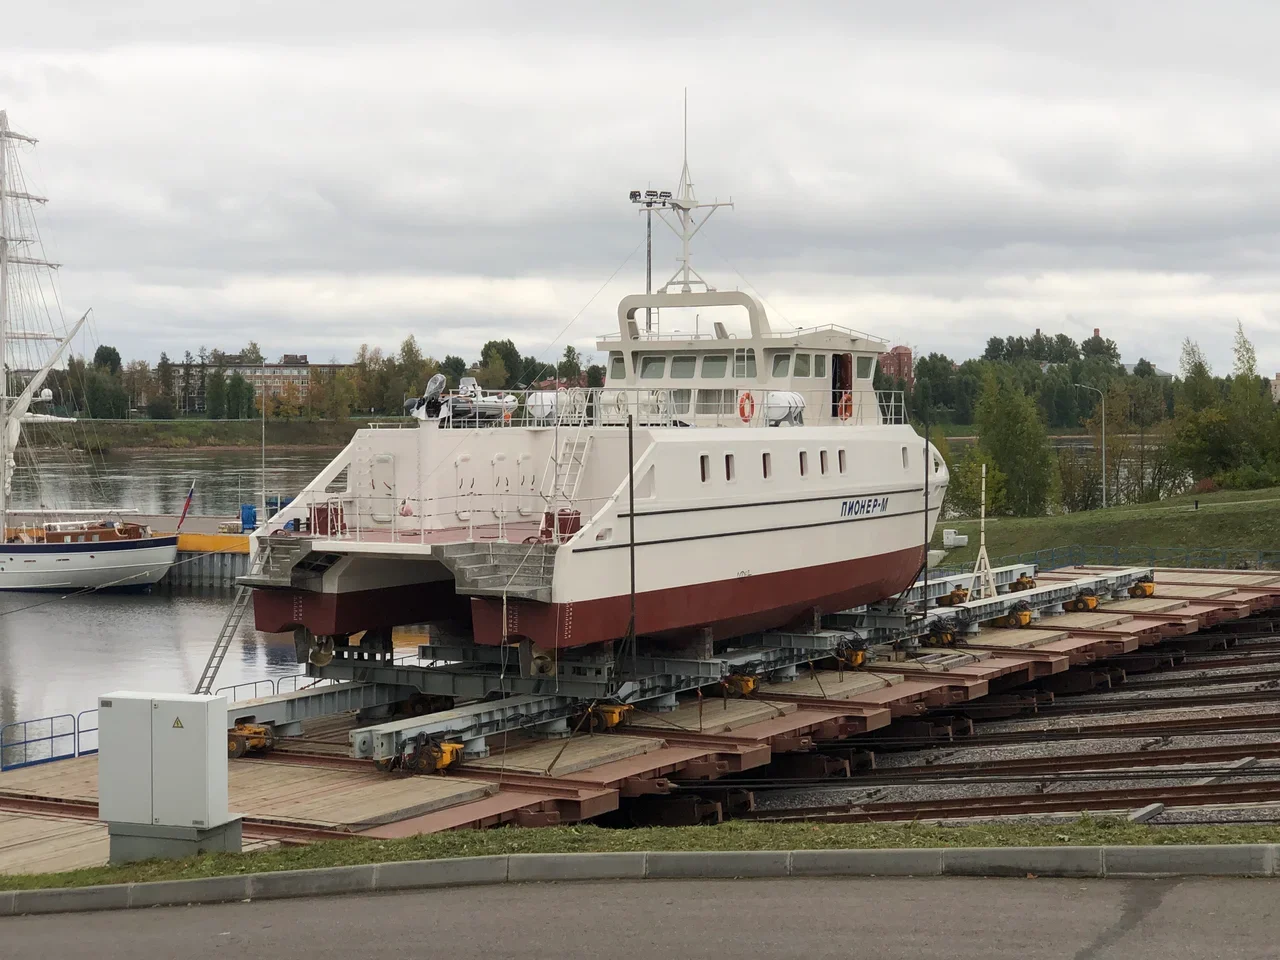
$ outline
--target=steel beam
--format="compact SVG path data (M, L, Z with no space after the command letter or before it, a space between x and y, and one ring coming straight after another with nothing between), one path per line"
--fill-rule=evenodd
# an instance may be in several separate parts
M346 712L385 706L408 699L417 692L416 687L400 684L363 683L338 683L330 685L274 696L230 703L228 707L228 729L238 723L270 724L279 736L294 736L300 733L303 720Z
M399 754L404 743L422 734L435 738L447 737L464 741L480 739L510 729L544 723L567 717L580 708L579 700L557 696L518 696L500 700L488 701L421 716L356 729L350 732L351 753L352 757L389 760Z

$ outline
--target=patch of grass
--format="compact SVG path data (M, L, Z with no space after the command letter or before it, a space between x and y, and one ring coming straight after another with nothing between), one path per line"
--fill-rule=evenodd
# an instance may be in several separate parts
M1280 541L1280 487L1248 491L1220 491L1210 494L1184 495L1156 503L1120 506L1065 515L1030 518L988 517L986 534L989 555L993 557L1073 544L1127 547L1196 547L1253 550L1273 550ZM978 524L977 520L950 520L939 523L932 546L941 548L943 526L970 535L969 547L949 552L944 564L964 564L977 558Z
M46 874L0 876L0 890L86 886L102 884L184 879L382 862L525 853L896 848L1089 845L1280 843L1280 826L1155 827L1133 824L1121 818L1084 818L1065 824L998 824L949 827L912 824L771 824L735 821L712 827L658 828L611 830L588 825L531 829L509 828L456 831L392 840L338 840L243 854L212 854L174 861L157 861Z

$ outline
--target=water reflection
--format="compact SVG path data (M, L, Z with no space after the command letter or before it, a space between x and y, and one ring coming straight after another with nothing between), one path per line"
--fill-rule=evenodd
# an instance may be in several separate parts
M222 591L202 594L92 595L61 599L35 594L0 594L0 723L95 707L98 695L118 689L189 693L195 685L228 609L231 593ZM240 628L218 677L218 686L267 677L285 676L299 672L291 634L258 634L248 616Z
M13 479L14 509L109 505L134 508L143 513L179 513L193 479L196 483L192 513L226 516L238 515L239 503L260 503L263 476L260 452L247 451L154 451L71 457L62 451L42 455L39 472L33 470L27 456L20 457ZM333 459L334 451L267 454L266 485L268 494L294 495Z

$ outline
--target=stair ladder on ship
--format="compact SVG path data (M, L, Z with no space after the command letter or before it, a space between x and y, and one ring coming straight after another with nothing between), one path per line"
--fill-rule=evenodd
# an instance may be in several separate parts
M213 684L242 621L252 596L253 588L241 584L236 590L232 603L194 691L198 695L208 695L212 693ZM263 562L260 557L252 566L250 574L258 572L263 568Z
M590 433L583 439L581 425L573 435L566 437L562 444L559 456L554 458L554 471L552 475L552 488L546 496L548 508L553 511L562 504L571 506L576 500L592 438Z

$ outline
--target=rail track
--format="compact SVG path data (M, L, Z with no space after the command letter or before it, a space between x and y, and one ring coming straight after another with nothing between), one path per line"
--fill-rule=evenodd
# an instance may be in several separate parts
M1251 807L1263 820L1280 818L1280 619L1249 623L1250 629L1195 635L1208 649L1175 647L1123 655L1093 665L1106 687L1086 693L1045 698L1030 685L988 708L1015 714L983 721L983 703L950 706L931 715L935 729L921 734L919 722L849 739L815 741L816 751L866 751L868 769L842 768L836 778L741 776L732 784L764 803L740 815L760 820L846 822L1019 816L1131 810L1156 803L1180 810L1201 808L1197 822L1237 819L1236 810ZM675 791L697 790L694 784L676 782ZM842 794L842 802L822 802L831 793ZM1174 710L1200 715L1160 716ZM971 728L952 721L972 717ZM1123 673L1126 663L1136 669L1130 677ZM1219 689L1252 685L1253 689Z

